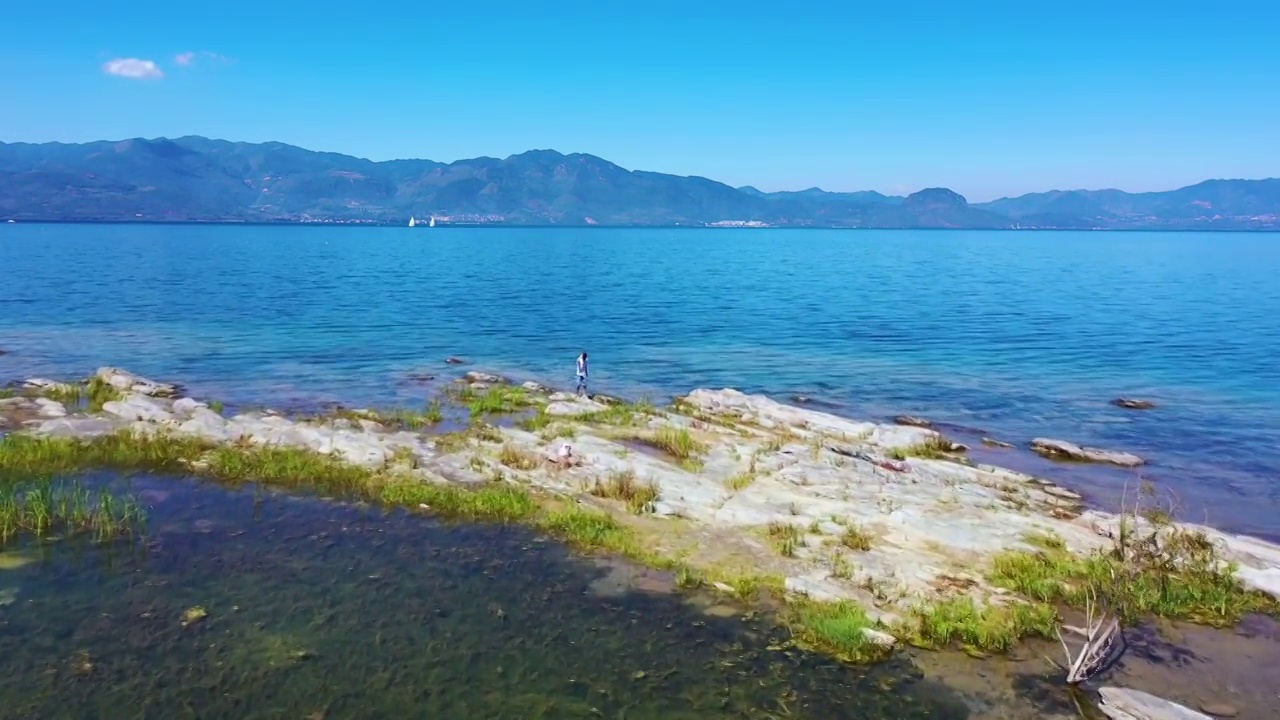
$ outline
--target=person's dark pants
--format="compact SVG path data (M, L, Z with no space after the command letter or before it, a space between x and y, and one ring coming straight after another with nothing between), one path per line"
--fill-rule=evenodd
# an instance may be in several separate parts
M587 376L580 373L577 377L577 387L576 392L579 394L586 394L587 386Z

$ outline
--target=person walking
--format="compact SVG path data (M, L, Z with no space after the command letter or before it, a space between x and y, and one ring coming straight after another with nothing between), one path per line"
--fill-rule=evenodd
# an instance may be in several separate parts
M586 396L589 369L588 362L588 353L582 352L577 359L576 371L577 377L577 394L581 396Z

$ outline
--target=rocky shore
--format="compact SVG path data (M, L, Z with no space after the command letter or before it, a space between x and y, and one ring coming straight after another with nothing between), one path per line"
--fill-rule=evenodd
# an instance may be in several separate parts
M667 408L581 398L530 383L517 387L496 376L471 372L456 384L461 405L502 388L511 404L471 413L486 422L444 433L430 421L405 422L385 410L348 410L307 418L260 410L222 415L216 402L184 396L180 387L103 367L87 385L34 379L0 402L0 429L32 436L87 439L118 433L195 438L215 446L298 448L370 469L390 469L419 481L477 487L500 481L609 512L640 534L654 551L720 578L743 572L776 577L787 594L803 600L857 603L878 627L865 632L876 643L894 645L890 630L921 605L964 598L978 607L1016 605L1022 598L990 580L989 569L1004 552L1041 550L1047 537L1067 552L1083 556L1105 550L1132 524L1147 520L1085 509L1078 494L1042 479L966 460L963 448L925 425L860 422L727 389L696 389ZM1216 547L1220 564L1245 588L1280 599L1280 546L1195 525L1168 523L1169 527L1199 533ZM1134 466L1142 460L1050 440L1036 440L1041 452ZM102 402L89 405L59 401L94 388Z

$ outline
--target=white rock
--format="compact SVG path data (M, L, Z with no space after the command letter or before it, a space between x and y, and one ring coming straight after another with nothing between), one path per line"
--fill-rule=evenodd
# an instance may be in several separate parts
M95 376L118 390L158 397L171 397L177 393L177 387L171 384L156 382L121 369L110 367L98 368Z
M67 415L66 407L61 403L48 398L39 397L34 399L34 403L37 409L37 413L42 417L53 418L63 417Z
M208 405L204 403L188 397L183 397L174 401L172 407L172 412L181 417L189 417L198 409L203 408L207 409Z
M124 422L115 418L99 417L65 417L42 422L35 431L36 434L52 437L94 437L113 433L125 426Z
M1131 453L1106 450L1081 446L1065 441L1046 438L1037 438L1031 441L1031 449L1039 454L1051 458L1063 458L1083 462L1107 463L1125 467L1136 467L1145 464L1145 459Z
M103 404L103 412L128 420L137 420L157 422L167 422L173 420L173 416L169 411L169 405L164 401L142 395L132 394L120 400L109 401Z
M897 640L893 635L868 627L864 627L861 632L865 638L872 643L880 647L891 649L897 644Z
M1104 687L1099 690L1101 698L1100 709L1110 720L1214 720L1211 716L1193 710L1142 691L1111 687Z
M558 400L550 403L545 410L546 414L560 417L580 415L602 411L606 409L606 405L584 398L569 396L569 399Z

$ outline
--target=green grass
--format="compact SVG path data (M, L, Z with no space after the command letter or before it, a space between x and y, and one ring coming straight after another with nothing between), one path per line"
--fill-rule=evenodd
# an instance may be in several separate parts
M221 414L225 411L225 404L221 401L217 400L213 400L208 402L209 409L216 413Z
M470 388L464 388L456 394L459 402L467 406L472 418L478 419L486 416L512 414L539 404L523 387L507 385L496 385L480 391L476 391Z
M864 663L883 658L890 651L868 640L864 630L874 627L864 609L855 603L847 602L828 603L805 601L799 601L791 606L787 621L798 644L804 647L820 651L847 662Z
M550 426L554 421L554 417L546 413L545 409L541 408L538 411L531 415L518 421L516 425L520 428L529 432L538 432Z
M839 539L841 545L852 550L864 552L871 549L873 541L873 536L862 528L856 525L850 524L845 529Z
M1218 626L1234 624L1245 614L1253 612L1280 614L1280 603L1266 595L1245 589L1234 577L1234 567L1224 566L1216 547L1201 533L1168 526L1140 534L1130 530L1117 543L1117 547L1087 555L1074 554L1052 544L1037 551L1010 551L997 556L989 579L995 584L1041 602L1054 602L1082 608L1092 597L1098 599L1128 623L1152 615Z
M606 406L606 408L597 412L581 414L573 417L574 420L590 424L624 427L630 427L642 425L651 417L657 415L657 409L645 399L632 403L618 403Z
M42 538L57 534L89 533L99 540L139 534L145 525L145 515L140 505L131 497L118 497L105 489L95 493L75 482L56 482L46 478L32 481L0 484L0 543L6 543L22 533Z
M727 487L734 492L738 492L743 490L752 485L757 479L756 473L751 471L745 471L729 478L726 482Z
M621 501L632 513L639 514L653 511L653 505L660 496L659 488L651 482L642 482L637 479L633 470L627 470L613 473L606 481L597 480L588 492L594 496Z
M15 397L19 396L19 392L15 388L0 387L0 399L6 399Z
M1057 614L1053 607L1045 604L1015 602L1005 606L980 605L968 596L958 596L914 608L903 625L895 629L895 634L921 647L940 649L958 645L967 650L985 652L1006 652L1025 636L1053 637L1058 621Z
M579 548L610 551L633 557L639 555L636 537L632 531L607 513L585 509L574 506L563 510L553 511L539 518L536 524L538 528Z
M209 451L202 459L198 467L201 473L217 479L232 482L262 482L274 485L318 490L327 494L356 496L366 494L375 475L373 470L347 463L338 458L298 448L220 446Z
M0 478L27 478L49 474L58 474L93 468L143 469L156 471L187 472L191 463L210 447L201 441L189 438L143 435L123 432L90 439L47 438L13 434L0 439Z
M693 437L689 430L682 428L662 428L650 436L645 436L638 439L681 460L695 459L708 449L707 445Z
M952 450L954 443L940 435L930 437L921 443L907 447L891 449L888 454L891 458L902 461L912 457L927 459L946 459L954 457L959 451Z
M519 487L496 483L487 484L476 490L470 490L450 485L410 480L393 480L380 487L377 498L389 505L422 508L441 515L471 519L513 523L531 520L538 512L539 506L535 499Z

